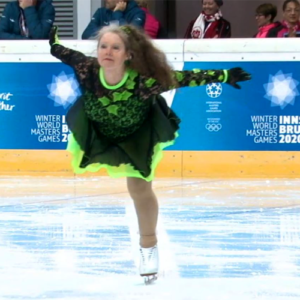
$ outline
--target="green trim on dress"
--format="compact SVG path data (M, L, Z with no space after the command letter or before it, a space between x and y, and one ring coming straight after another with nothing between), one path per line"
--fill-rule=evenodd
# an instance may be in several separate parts
M114 178L127 177L134 177L143 179L149 182L154 179L156 169L159 163L163 157L163 149L170 146L174 144L176 139L180 135L176 131L174 139L166 142L162 142L155 145L154 147L151 166L151 172L149 176L145 177L137 170L135 170L131 164L123 164L119 166L112 166L105 164L97 163L91 164L84 168L81 168L80 165L84 153L77 142L72 133L69 134L67 150L71 153L73 158L71 164L73 168L74 173L78 174L82 174L88 171L91 172L97 172L102 168L106 169L108 175Z
M103 68L100 68L99 73L99 77L100 81L104 87L111 90L120 88L123 84L124 85L128 78L129 74L130 73L126 70L124 75L121 81L117 84L113 86L110 85L105 81Z

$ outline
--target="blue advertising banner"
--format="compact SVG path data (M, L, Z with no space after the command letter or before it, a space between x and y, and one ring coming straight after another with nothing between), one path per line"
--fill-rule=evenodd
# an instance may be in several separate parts
M192 151L203 150L246 150L257 150L261 151L268 150L300 150L300 99L299 95L300 69L300 62L294 62L204 62L188 62L183 66L186 71L194 68L203 69L229 69L235 67L241 67L252 75L252 80L240 83L241 89L236 89L227 84L212 84L207 86L181 89L177 91L172 106L182 120L180 136L176 144L168 149L177 150L188 150Z
M300 150L300 100L299 96L300 62L187 62L184 66L184 70L199 69L229 69L235 67L241 67L252 74L252 80L240 84L242 88L238 90L226 84L211 84L207 86L181 89L177 90L171 106L182 120L179 139L176 144L168 149L173 150L229 150ZM66 149L68 130L65 120L65 115L68 108L80 95L80 90L72 69L62 63L1 63L0 100L0 149Z
M0 139L0 149L66 149L68 130L65 120L66 110L80 95L78 83L71 68L61 63L1 63L0 100L0 118L1 122Z

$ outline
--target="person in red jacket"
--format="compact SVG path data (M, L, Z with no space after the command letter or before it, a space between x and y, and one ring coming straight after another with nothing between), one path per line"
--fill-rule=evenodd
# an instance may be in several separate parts
M149 35L151 38L156 39L164 39L168 38L168 34L167 33L164 29L161 24L156 18L156 17L151 14L148 8L148 0L136 0L137 4L139 5L140 9L144 11L146 15L146 18L144 28L145 33Z
M184 38L190 39L191 38L195 39L212 38L227 38L231 37L231 26L229 22L222 17L222 14L220 9L223 4L223 0L203 0L203 9L201 13L197 19L190 22L185 34Z
M257 7L256 12L256 19L258 27L258 31L256 35L253 37L258 38L265 38L269 37L270 33L270 29L271 30L280 26L282 24L279 22L274 22L274 20L277 14L277 7L274 5L270 3L265 3Z
M286 0L283 5L283 20L277 28L274 28L270 30L269 35L271 37L288 37L292 38L295 37L300 37L300 24L299 20L300 14L300 4L298 0Z

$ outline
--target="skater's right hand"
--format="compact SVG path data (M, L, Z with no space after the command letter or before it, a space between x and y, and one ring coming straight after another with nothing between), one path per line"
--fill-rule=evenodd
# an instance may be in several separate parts
M49 40L50 47L51 46L53 46L55 44L60 44L57 32L58 28L57 26L53 26L50 31Z

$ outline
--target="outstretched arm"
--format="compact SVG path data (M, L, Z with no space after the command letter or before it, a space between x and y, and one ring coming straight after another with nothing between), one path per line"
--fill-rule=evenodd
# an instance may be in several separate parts
M79 80L80 84L86 85L88 82L88 74L92 67L94 59L86 56L82 53L65 47L60 44L57 33L57 27L53 27L50 32L50 38L49 42L51 47L51 54L55 57L73 68Z
M228 71L226 70L206 70L194 69L191 71L174 71L174 77L176 84L177 88L184 87L192 87L201 86L216 82L226 82L228 75Z
M206 85L212 83L227 83L235 88L239 89L241 88L237 83L237 82L250 80L252 76L241 68L233 68L228 70L205 70L195 69L191 71L175 71L174 74L175 80L177 84L177 87L193 87Z
M150 78L150 79L145 80L146 91L151 94L159 94L175 88L188 87L194 87L206 85L212 83L227 83L235 88L240 89L241 87L236 82L251 80L251 75L240 68L233 68L228 70L205 70L195 69L191 71L174 71L175 86L165 88L154 79Z

